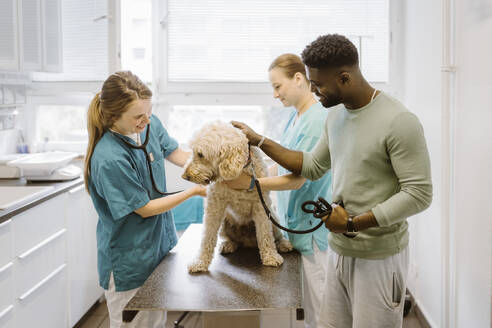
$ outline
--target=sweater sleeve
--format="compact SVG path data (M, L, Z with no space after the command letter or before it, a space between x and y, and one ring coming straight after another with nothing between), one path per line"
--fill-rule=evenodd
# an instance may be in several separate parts
M404 112L394 118L390 127L390 132L386 142L387 149L391 163L399 183L400 190L385 201L375 206L372 210L380 226L388 226L401 221L424 210L430 205L432 198L432 188L430 162L422 126L415 115L409 112Z
M326 128L323 131L321 136L313 150L310 152L303 152L303 157L302 170L301 175L310 180L316 180L322 177L331 167L331 162L329 146L327 133Z

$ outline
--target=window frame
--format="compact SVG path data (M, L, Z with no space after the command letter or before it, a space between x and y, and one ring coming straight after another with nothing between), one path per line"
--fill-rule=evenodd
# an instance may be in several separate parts
M201 105L214 104L231 104L230 100L231 96L242 104L253 105L264 105L275 104L271 100L271 86L266 82L169 82L167 74L168 33L167 24L167 16L168 0L152 0L153 12L153 42L155 46L153 50L153 81L156 93L160 99L166 99L166 103L170 105L182 105L181 101L188 103L193 99L192 103ZM399 90L402 90L403 56L403 39L404 33L402 16L403 4L399 1L389 1L389 53L388 82L369 82L375 87L400 98Z

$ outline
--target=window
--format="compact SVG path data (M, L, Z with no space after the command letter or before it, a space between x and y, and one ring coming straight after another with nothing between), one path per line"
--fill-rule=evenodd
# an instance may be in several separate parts
M70 105L40 105L37 109L39 114L36 121L36 140L43 142L82 142L87 143L88 138L87 129L87 107Z
M225 122L234 120L243 122L247 124L257 132L275 140L279 140L291 110L279 107L247 106L181 106L173 106L169 114L169 120L166 125L169 131L170 135L176 139L181 143L188 143L195 132L207 123L218 120Z
M167 11L167 65L165 69L168 82L267 82L266 69L274 58L283 53L288 52L300 54L305 46L321 35L329 33L337 33L345 35L351 39L358 48L363 73L370 82L386 82L388 78L389 45L389 0L297 0L293 1L275 0L208 0L169 0Z
M33 148L32 151L43 151L58 150L79 152L84 153L86 149L88 140L87 125L87 113L88 107L93 96L92 94L81 94L77 95L51 96L35 97L33 103L38 105L25 107L26 114L34 119L28 122L25 130L27 139Z
M152 11L151 0L126 0L121 2L121 65L123 70L130 70L137 75L141 79L146 82L152 82Z

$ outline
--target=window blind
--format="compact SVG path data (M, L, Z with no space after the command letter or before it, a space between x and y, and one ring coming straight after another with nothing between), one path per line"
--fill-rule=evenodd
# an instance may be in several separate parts
M40 81L97 81L106 79L108 74L108 23L107 19L101 19L94 22L94 19L103 15L107 15L107 0L88 0L84 1L76 0L62 0L62 7L63 61L63 73L33 73L33 79Z
M350 38L359 50L362 70L368 80L375 82L388 81L389 40L389 0L196 0L168 0L167 44L168 58L167 76L169 81L221 82L226 81L249 82L267 82L267 68L275 57L286 52L300 54L305 46L321 35L335 33L342 34Z

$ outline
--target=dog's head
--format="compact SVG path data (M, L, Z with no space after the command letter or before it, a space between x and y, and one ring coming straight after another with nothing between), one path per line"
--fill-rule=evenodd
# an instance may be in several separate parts
M245 135L238 129L229 124L218 121L203 126L200 130L195 133L190 143L192 150L192 155L186 165L182 178L200 184L207 184L217 181L231 180L239 176L242 170L248 161L249 155L248 141Z

